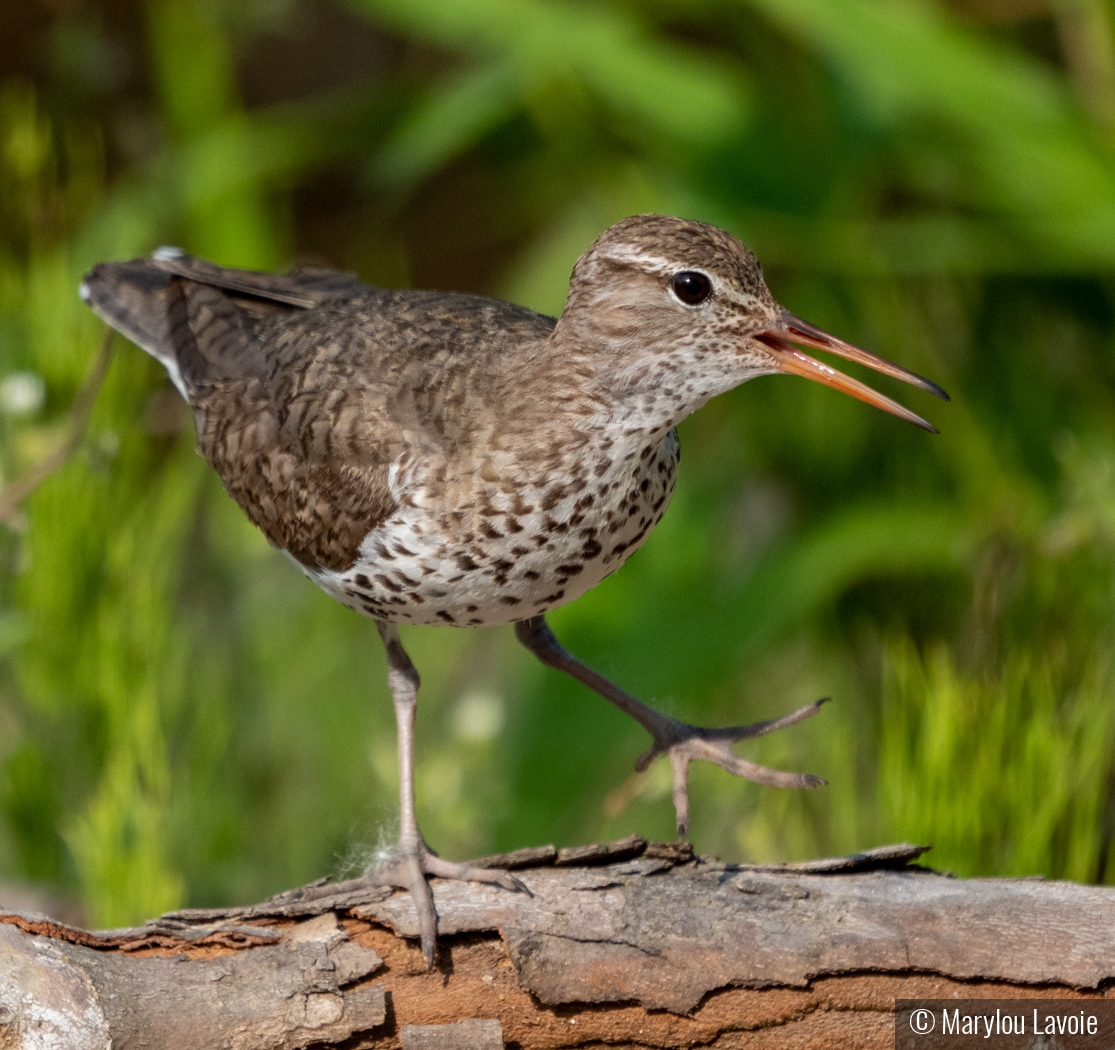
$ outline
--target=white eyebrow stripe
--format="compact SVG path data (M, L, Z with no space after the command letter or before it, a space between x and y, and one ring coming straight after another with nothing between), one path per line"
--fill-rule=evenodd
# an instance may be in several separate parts
M604 258L616 262L639 265L653 272L671 272L683 265L676 260L671 260L660 256L643 253L633 249L618 246L605 253Z
M699 266L687 265L675 259L671 259L639 251L633 248L616 246L603 255L603 258L619 263L639 266L652 274L665 276L685 270L692 270L703 274L709 278L717 294L727 301L749 310L760 308L766 305L762 299L750 292L741 292L717 275Z

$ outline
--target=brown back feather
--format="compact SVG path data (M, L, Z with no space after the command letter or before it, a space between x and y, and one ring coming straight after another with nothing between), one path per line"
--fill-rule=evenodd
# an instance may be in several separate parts
M450 455L470 427L472 379L484 369L485 355L549 336L555 321L521 308L472 296L381 291L335 271L303 270L284 276L226 269L186 256L99 265L86 276L83 295L101 317L179 373L194 414L200 450L218 473L225 487L269 540L307 566L343 570L355 563L363 537L396 509L387 482L390 465L405 451Z

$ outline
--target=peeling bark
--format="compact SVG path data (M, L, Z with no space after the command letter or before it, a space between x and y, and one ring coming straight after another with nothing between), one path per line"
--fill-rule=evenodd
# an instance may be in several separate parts
M559 852L549 847L486 859L515 870L533 897L478 884L434 882L440 929L438 966L428 974L418 947L415 911L406 893L319 882L250 908L176 911L139 928L90 933L35 916L0 915L0 1050L130 1050L143 1047L252 1050L334 1046L443 1050L500 1047L808 1047L837 1046L892 1047L895 998L1115 998L1115 889L1027 879L958 880L912 865L920 847L887 847L848 858L777 867L733 866L693 856L686 847L629 840Z

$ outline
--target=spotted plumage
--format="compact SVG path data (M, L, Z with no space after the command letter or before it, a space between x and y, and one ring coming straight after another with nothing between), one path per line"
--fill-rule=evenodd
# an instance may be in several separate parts
M161 361L193 411L200 449L249 518L316 583L347 606L374 619L385 644L399 728L401 827L397 858L364 878L408 888L415 897L424 950L432 963L436 918L426 876L474 879L521 889L509 875L441 861L423 843L414 814L412 727L419 678L398 637L397 624L476 626L515 622L517 638L545 663L569 673L637 719L654 739L641 764L664 752L673 762L679 834L688 827L687 765L699 757L767 785L809 787L819 779L757 767L729 752L731 742L788 725L815 712L813 704L775 722L721 730L699 729L660 715L573 659L548 631L543 614L591 589L635 552L662 518L674 489L679 453L676 425L712 397L759 375L782 371L807 376L923 426L931 425L898 404L807 356L796 344L818 347L943 395L935 385L796 319L774 302L753 254L728 233L700 223L660 216L636 216L607 229L575 265L561 319L473 295L376 289L347 274L308 268L280 276L225 269L167 248L146 259L95 266L82 284L82 296L100 316Z
M482 469L459 480L457 502L439 509L434 505L436 488L417 472L398 481L396 506L366 534L351 564L333 569L303 563L303 571L330 594L357 611L394 622L478 626L505 623L537 615L580 596L618 568L640 546L666 509L675 482L678 451L676 432L672 430L622 454L603 437L585 441L577 458L570 458L564 480L541 486L527 481L502 489L485 481Z

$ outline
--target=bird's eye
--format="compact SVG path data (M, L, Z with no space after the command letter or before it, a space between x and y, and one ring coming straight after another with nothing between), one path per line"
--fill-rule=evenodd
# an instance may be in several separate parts
M699 305L710 297L712 290L710 280L705 274L698 271L683 271L676 274L672 280L672 289L680 301L688 305Z

